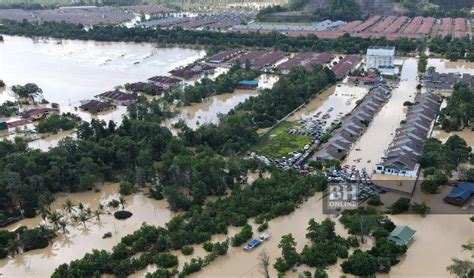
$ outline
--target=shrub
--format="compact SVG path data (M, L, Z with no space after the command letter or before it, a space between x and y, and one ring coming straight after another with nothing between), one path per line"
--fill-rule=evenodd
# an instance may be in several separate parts
M395 202L391 205L390 210L392 214L400 214L400 213L408 211L410 207L410 199L405 197L401 197Z
M245 224L241 231L232 238L231 245L234 247L240 246L241 245L252 237L253 233L252 231L252 227L248 224Z
M166 268L170 268L178 265L178 258L170 253L168 252L163 252L156 255L155 255L153 259L154 263L161 267Z
M122 181L120 184L120 189L119 191L121 195L130 195L132 193L133 189L133 184L130 182L126 181Z
M194 253L194 248L191 246L183 246L181 249L182 254L185 255L190 255Z
M213 250L214 244L210 242L207 242L203 244L203 246L204 250L208 252L212 252Z
M381 201L379 196L377 195L375 196L373 196L368 199L367 204L373 206L379 206L383 205L383 202Z
M258 227L257 231L258 229L258 232L262 232L269 228L268 222L266 222L262 224Z
M119 211L117 211L114 213L114 217L119 220L121 220L129 218L134 214L128 211L122 210Z

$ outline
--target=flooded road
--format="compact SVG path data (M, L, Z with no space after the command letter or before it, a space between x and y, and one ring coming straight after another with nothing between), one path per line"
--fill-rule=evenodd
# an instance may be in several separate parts
M125 209L132 212L133 216L126 220L116 220L111 214L104 214L100 216L100 223L93 215L84 228L82 224L68 225L67 229L69 233L64 235L61 231L57 231L58 235L47 248L31 251L11 258L0 260L0 273L5 277L49 277L60 264L81 258L88 252L97 249L111 250L113 246L117 244L123 236L133 233L145 222L150 225L162 226L172 218L173 213L168 210L166 201L154 201L140 192L126 197ZM119 197L117 184L106 184L101 187L101 192L92 191L79 193L60 194L52 205L51 209L60 211L67 219L68 215L62 207L67 195L76 206L80 202L95 211L99 206ZM22 226L33 228L43 222L40 216L30 219L25 219L6 228L10 231ZM103 235L108 232L113 233L111 238L102 239Z
M404 63L401 74L401 80L398 87L392 91L392 96L379 113L375 117L365 132L354 145L352 149L349 153L343 164L355 165L359 169L366 167L368 173L372 173L375 166L382 158L386 149L393 139L395 130L400 127L400 123L405 117L407 110L402 104L406 101L411 101L415 98L417 81L417 60L413 58L407 58Z
M157 75L166 75L170 70L190 63L205 56L205 51L181 48L156 48L153 44L145 43L104 42L48 39L33 40L29 38L10 36L4 36L4 42L0 44L0 78L10 87L18 84L22 85L29 82L36 83L43 91L44 98L52 103L58 103L62 112L75 112L84 120L89 120L93 117L88 113L77 111L73 108L80 105L80 101L90 99L99 94L129 82L143 81L150 77ZM100 119L120 122L122 114L126 111L124 107L119 107L109 113L94 116ZM0 97L1 102L12 96L8 88Z

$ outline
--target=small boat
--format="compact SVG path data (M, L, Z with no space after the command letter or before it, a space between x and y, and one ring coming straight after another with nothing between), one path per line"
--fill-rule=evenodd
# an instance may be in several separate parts
M248 251L249 251L259 246L262 242L262 241L258 239L254 239L245 246L244 245L243 250Z

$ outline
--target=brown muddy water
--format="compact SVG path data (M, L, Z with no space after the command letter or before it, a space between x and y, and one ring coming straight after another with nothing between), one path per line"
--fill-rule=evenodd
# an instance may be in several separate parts
M92 99L94 96L129 82L143 81L154 75L167 75L171 69L188 64L205 56L205 51L181 48L156 48L153 44L145 43L101 42L90 41L46 39L34 40L28 38L12 36L4 36L4 42L0 44L0 76L8 87L29 82L36 83L43 91L44 98L52 103L58 103L62 112L75 112L84 120L92 119L91 114L75 110L82 100ZM121 117L126 111L125 107L121 107L108 113L97 115L98 119L121 121ZM12 97L9 87L6 92L0 93L0 102ZM47 141L39 144L48 146Z
M359 169L363 168L367 168L367 173L371 173L375 166L382 158L386 149L393 139L395 130L400 127L400 123L405 117L406 109L403 105L404 102L413 100L416 94L417 76L417 60L413 58L407 58L404 63L401 74L401 80L398 87L392 91L392 96L382 109L376 116L364 133L354 145L352 149L349 153L343 164L354 165Z
M342 83L335 86L330 87L323 92L298 111L288 118L289 121L294 121L302 119L309 119L319 112L320 112L321 116L327 113L331 116L326 119L328 127L335 118L342 117L354 109L358 100L362 99L368 92L368 88L364 86L358 86Z
M429 58L427 68L431 67L435 67L437 72L442 73L468 73L472 74L474 70L474 63L461 60L459 61L450 61L445 59Z
M142 193L137 193L126 197L125 209L132 212L133 216L126 220L117 220L110 214L102 214L99 221L93 217L87 222L85 227L81 224L68 225L67 229L70 233L64 234L58 230L58 236L47 248L31 251L11 258L0 260L0 276L5 277L49 277L59 265L82 257L94 249L102 249L109 250L120 241L122 237L135 231L145 222L151 225L162 226L172 218L173 214L167 207L167 201L156 201L147 197ZM55 201L50 209L59 211L67 218L67 214L62 207L67 197L77 206L79 202L95 211L99 206L119 197L117 184L107 184L99 186L101 192L92 191L79 193L62 194L57 196ZM30 219L26 219L7 227L8 230L14 230L22 225L32 228L44 223L40 216ZM108 232L113 233L111 238L102 239L103 235Z
M200 103L195 103L189 106L186 106L179 108L179 112L177 116L172 119L164 121L164 125L170 128L180 120L183 120L190 128L195 129L204 124L209 123L217 124L219 120L219 116L227 113L237 105L252 96L257 96L260 90L270 88L279 80L279 76L270 74L263 74L257 78L259 85L258 90L236 90L232 93L229 93L217 95L211 97L205 101ZM176 130L171 130L175 133L176 133Z

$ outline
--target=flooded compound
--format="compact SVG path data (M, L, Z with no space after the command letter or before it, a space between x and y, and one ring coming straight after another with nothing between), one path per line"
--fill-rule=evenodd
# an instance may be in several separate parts
M0 260L0 270L4 277L49 277L60 264L68 263L73 260L82 258L86 253L96 249L104 249L110 251L120 240L124 236L132 233L139 228L145 222L150 225L162 226L173 217L173 213L167 208L168 204L165 200L157 201L149 198L142 193L137 193L126 197L125 209L133 213L132 217L125 220L116 220L112 214L107 213L111 210L106 206L104 214L100 216L99 222L94 215L85 225L80 223L68 224L66 235L61 231L57 231L57 236L48 247L21 254L14 257ZM60 211L67 220L70 216L63 207L67 196L75 204L75 210L79 210L78 205L81 201L86 208L91 208L94 212L101 204L105 205L113 199L118 199L118 184L106 184L98 187L102 190L98 192L65 193L58 195L50 208L54 211ZM14 230L21 226L32 228L44 222L38 215L37 217L23 220L7 227L8 230ZM108 232L112 233L112 237L103 239L103 235Z
M417 74L417 60L413 58L409 58L405 60L401 73L401 79L397 88L392 91L392 95L388 102L383 106L381 111L376 115L374 119L369 125L366 131L354 144L343 164L354 165L359 169L366 168L368 173L372 173L372 171L383 156L385 151L393 138L395 130L399 127L407 112L407 108L403 106L404 102L413 100L416 96Z
M474 147L474 131L468 130L469 129L465 129L461 131L457 131L447 132L443 130L434 130L432 136L433 137L438 139L444 142L451 136L453 135L457 135L464 139L469 146Z
M204 102L192 104L192 105L179 108L179 112L177 116L172 119L164 121L164 125L172 129L172 125L182 120L192 129L196 129L200 126L207 123L218 123L219 119L219 115L227 113L238 104L244 101L250 97L258 95L258 91L254 90L237 90L234 92L213 96Z
M362 99L368 92L368 88L363 86L355 86L344 83L337 86L332 86L328 88L316 97L301 109L288 118L289 121L293 121L315 117L315 115L326 114L328 110L332 110L328 113L329 117L325 120L329 123L336 119L346 115L348 113L356 106L358 100Z
M178 115L172 119L164 121L164 125L170 128L176 123L182 119L190 128L195 129L204 124L211 123L217 124L219 120L219 116L228 112L240 103L252 96L257 96L260 90L270 88L279 80L279 76L271 74L263 74L257 77L258 85L258 90L243 90L237 89L232 93L228 93L212 96L200 103L195 103L189 106L180 107Z
M429 58L428 61L427 68L434 67L435 67L437 72L442 73L462 73L460 74L469 73L473 74L472 73L474 70L474 63L460 60L461 61L450 61L446 59Z
M170 48L156 48L153 44L147 43L101 42L73 40L41 39L34 39L12 36L4 36L4 42L0 44L0 76L7 86L7 90L0 92L0 102L13 98L10 88L14 85L29 83L36 83L43 91L44 98L51 103L58 103L61 112L74 112L87 121L93 118L91 114L79 111L74 108L80 106L80 101L92 99L97 95L129 82L143 81L150 77L157 75L167 75L168 71L190 63L205 56L205 51L174 47ZM99 119L119 121L126 110L123 106L111 111L93 116ZM49 144L40 142L40 146Z

